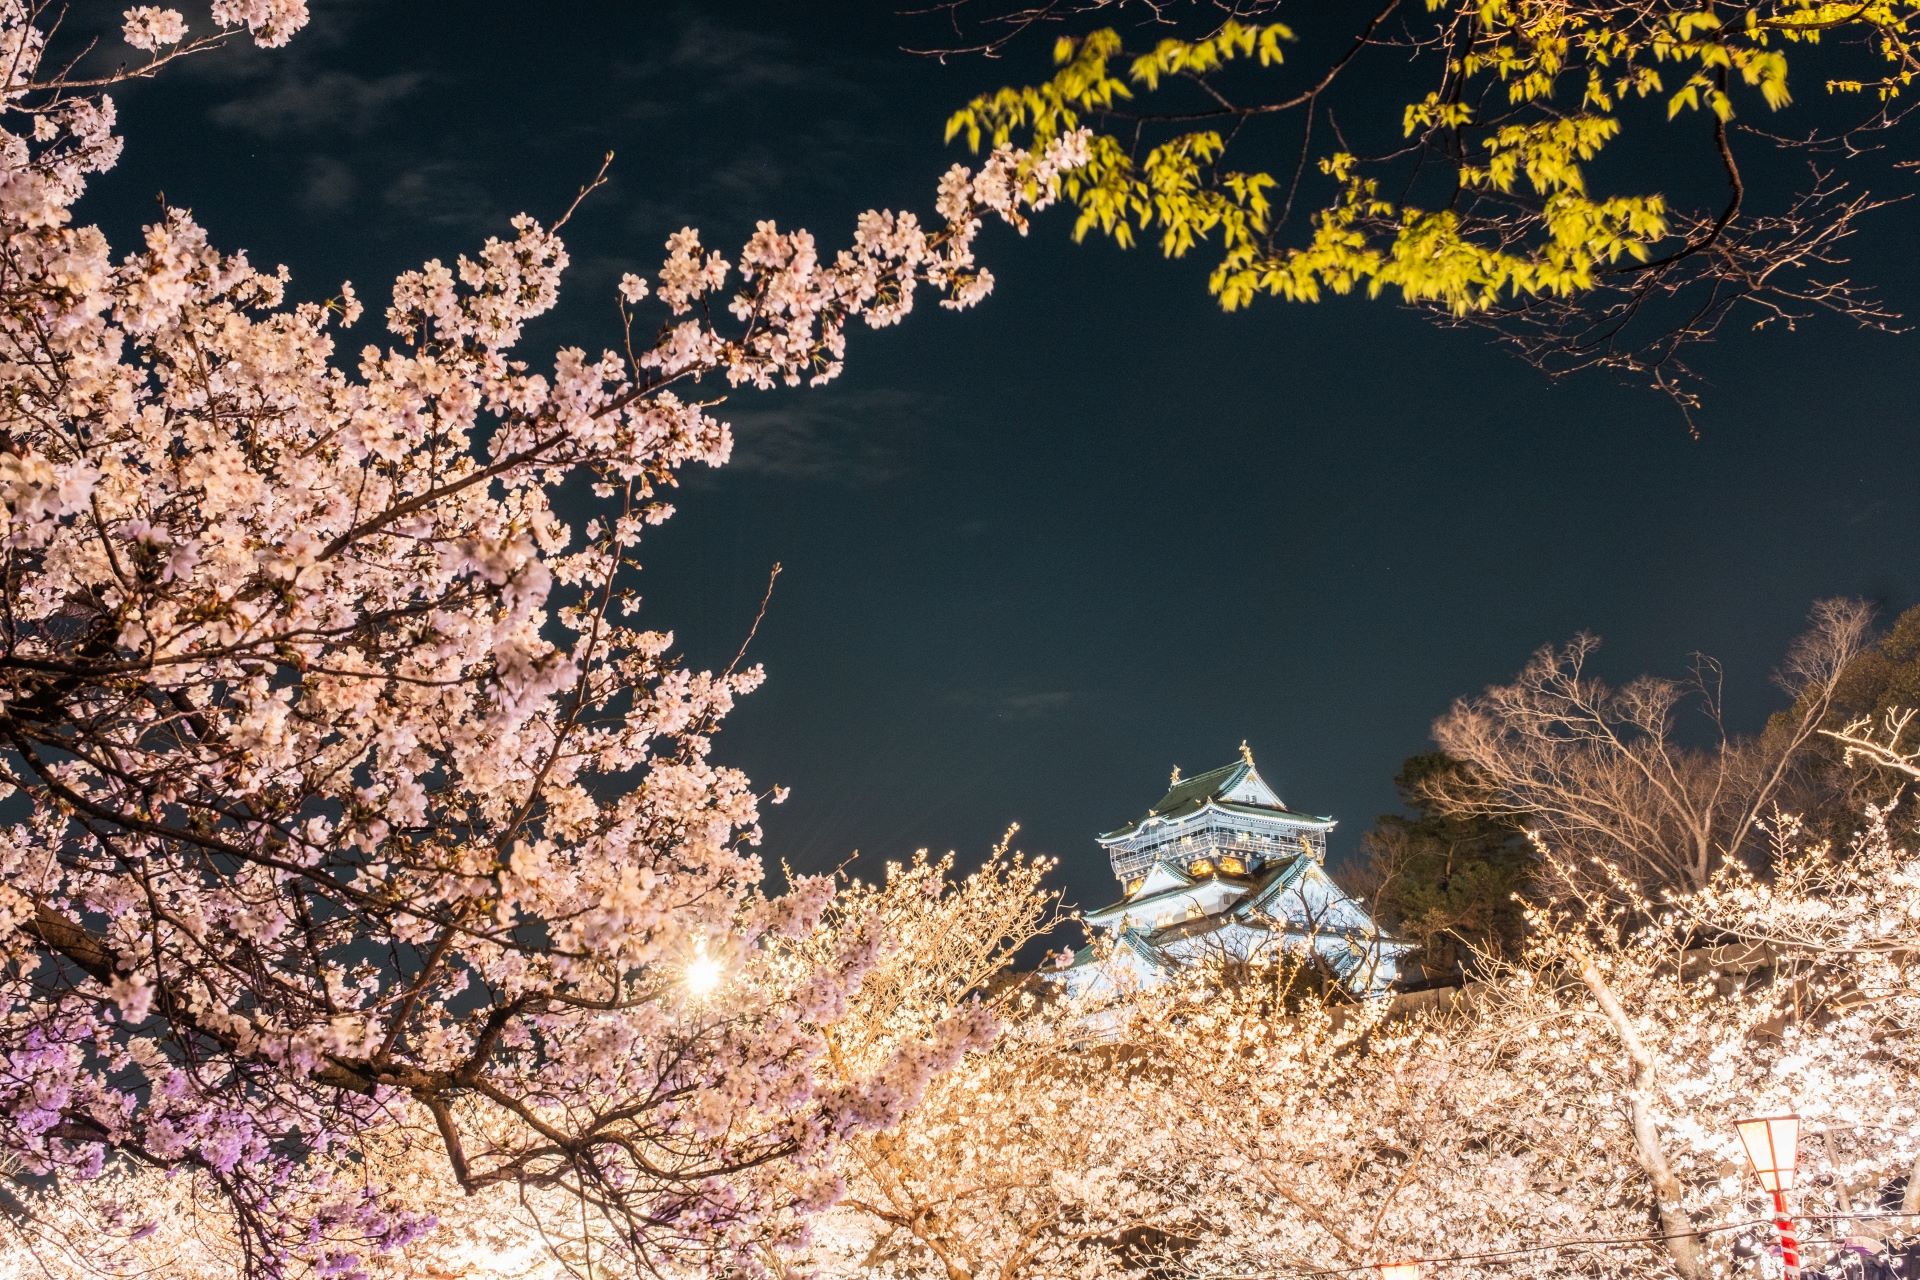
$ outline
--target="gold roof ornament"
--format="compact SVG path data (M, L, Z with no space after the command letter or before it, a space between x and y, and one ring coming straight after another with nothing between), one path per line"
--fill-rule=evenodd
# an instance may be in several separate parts
M1177 786L1181 780L1181 772L1180 767L1176 764L1172 768L1169 786Z
M1254 759L1253 754L1247 740L1243 739L1239 749L1240 756L1244 763L1251 767L1254 763Z

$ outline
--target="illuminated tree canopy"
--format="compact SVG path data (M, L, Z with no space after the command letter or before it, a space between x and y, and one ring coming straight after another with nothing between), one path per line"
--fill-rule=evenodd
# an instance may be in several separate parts
M1376 7L1290 5L1278 0L1232 6L1168 3L1138 9L1104 0L1062 0L999 12L964 2L945 5L938 49L1027 56L1023 35L1053 35L1053 75L978 97L953 114L946 131L971 147L1046 140L1089 125L1095 130L1088 163L1068 179L1075 239L1101 235L1124 247L1148 240L1168 257L1205 256L1210 293L1229 311L1268 297L1307 302L1357 292L1427 307L1446 323L1484 325L1552 373L1599 366L1648 380L1693 406L1684 351L1732 318L1785 326L1822 311L1881 326L1893 316L1849 277L1842 248L1860 218L1883 203L1848 172L1887 164L1872 153L1909 111L1920 9L1906 3L1832 4L1809 0L1703 5L1657 0L1393 0Z

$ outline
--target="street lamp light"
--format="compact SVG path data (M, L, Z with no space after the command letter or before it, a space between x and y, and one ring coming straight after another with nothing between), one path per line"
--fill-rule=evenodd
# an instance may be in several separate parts
M1379 1273L1379 1280L1421 1280L1421 1263L1411 1261L1388 1264L1380 1264L1377 1269Z
M1786 1280L1799 1280L1799 1261L1793 1222L1787 1208L1785 1193L1793 1187L1800 1119L1797 1115L1789 1114L1736 1121L1735 1126L1748 1159L1758 1177L1763 1190L1772 1195Z
M684 985L688 993L696 999L702 999L711 994L717 989L724 975L723 966L719 960L709 956L702 944L686 965L683 974Z

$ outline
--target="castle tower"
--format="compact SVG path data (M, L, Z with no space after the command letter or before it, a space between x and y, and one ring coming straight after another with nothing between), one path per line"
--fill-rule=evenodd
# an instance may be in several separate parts
M1107 931L1114 943L1107 961L1096 961L1093 948L1083 950L1061 977L1071 992L1089 991L1109 982L1152 983L1179 967L1222 959L1251 960L1278 947L1315 952L1330 972L1356 992L1382 993L1394 979L1407 945L1381 936L1365 906L1342 890L1325 871L1326 837L1336 820L1292 811L1260 774L1245 742L1237 762L1183 780L1176 768L1167 793L1140 818L1097 837L1123 890L1119 900L1083 915L1088 925Z

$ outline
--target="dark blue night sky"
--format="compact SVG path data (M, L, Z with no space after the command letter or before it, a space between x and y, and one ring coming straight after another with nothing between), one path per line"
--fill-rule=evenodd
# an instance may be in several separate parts
M1590 376L1555 385L1470 333L1443 332L1391 304L1270 305L1224 316L1204 296L1204 265L1069 243L1060 218L984 242L1000 287L982 308L855 336L845 378L825 391L736 398L737 463L691 480L648 551L650 622L673 628L693 661L724 663L751 624L770 565L786 567L755 650L772 677L723 730L719 755L794 796L769 814L768 857L809 869L926 846L979 854L1015 819L1025 848L1062 857L1066 887L1083 906L1111 896L1094 834L1144 811L1176 762L1190 773L1231 760L1244 737L1288 804L1339 817L1333 860L1352 857L1372 816L1393 806L1392 775L1452 698L1512 672L1534 647L1586 628L1606 636L1605 671L1678 670L1694 648L1724 659L1735 716L1751 727L1773 706L1767 675L1817 595L1862 594L1890 613L1920 597L1916 341L1819 322L1795 334L1730 329L1697 363L1710 380L1700 440L1657 396ZM372 304L402 268L474 248L519 209L551 217L613 149L615 181L586 205L568 234L576 267L559 309L526 350L614 341L613 279L657 264L665 236L689 221L723 245L768 216L840 243L863 207L930 207L945 114L975 91L1044 72L1045 49L944 65L898 52L912 34L887 4L314 3L314 26L280 54L232 48L124 95L128 155L82 208L123 246L164 197L194 210L222 244L292 268L297 295L324 297L350 276ZM1910 258L1920 207L1884 211L1857 257L1898 306L1920 314Z

